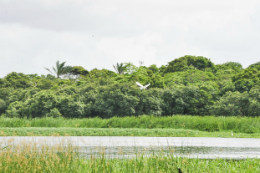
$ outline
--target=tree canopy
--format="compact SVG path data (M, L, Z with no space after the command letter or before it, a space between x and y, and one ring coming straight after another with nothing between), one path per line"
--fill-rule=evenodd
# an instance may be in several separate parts
M214 63L211 62L210 59L200 56L196 57L196 56L187 55L183 57L181 57L170 62L168 64L165 71L163 72L167 73L172 72L184 71L189 70L196 69L204 71L208 68L212 69L210 70L215 70L215 66Z
M229 116L259 116L260 104L260 69L259 62L255 63L244 69L240 63L236 62L229 62L222 64L214 64L210 59L200 56L199 57L187 55L176 59L160 67L154 64L148 67L144 66L136 66L130 62L114 64L115 72L105 69L99 69L95 68L89 71L80 66L66 66L64 62L57 61L56 66L51 70L46 68L51 74L46 75L26 74L14 72L7 74L4 78L0 78L0 115L10 117L25 117L29 118L40 117L59 117L61 116L71 118L75 117L79 118L100 116L98 117L107 118L115 116L138 116L143 114L161 116L177 114ZM137 81L143 85L150 83L149 89L141 90L136 84Z

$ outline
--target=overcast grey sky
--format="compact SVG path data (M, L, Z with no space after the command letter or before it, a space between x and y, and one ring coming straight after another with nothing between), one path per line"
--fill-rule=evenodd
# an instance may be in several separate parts
M113 70L113 64L120 62L131 62L138 66L140 60L147 66L154 64L158 66L165 65L176 58L187 55L203 56L209 58L216 64L224 63L230 61L241 63L244 68L251 64L259 61L260 31L260 0L254 0L108 0L10 0L0 0L0 78L13 71L28 74L49 74L43 67L53 67L57 60L73 66L78 65L90 70L94 68Z

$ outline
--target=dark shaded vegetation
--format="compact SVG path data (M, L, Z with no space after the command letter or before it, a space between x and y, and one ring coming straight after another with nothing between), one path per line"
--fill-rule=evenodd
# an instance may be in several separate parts
M96 69L89 71L79 66L66 66L62 63L56 64L57 68L53 68L54 73L58 71L61 67L66 69L65 71L61 69L61 73L52 75L44 75L40 76L36 74L27 75L20 73L13 72L0 79L0 114L7 117L25 117L29 118L42 117L61 117L74 118L99 117L104 118L128 116L148 115L163 116L177 114L190 115L242 116L258 116L260 109L260 86L260 67L259 63L253 64L244 70L241 64L234 62L229 62L222 64L216 65L205 57L185 56L174 60L165 65L158 67L156 65L136 67L131 63L118 64L114 67L117 73L104 69L100 70ZM148 83L151 84L147 90L140 90L135 83L137 81L144 85Z

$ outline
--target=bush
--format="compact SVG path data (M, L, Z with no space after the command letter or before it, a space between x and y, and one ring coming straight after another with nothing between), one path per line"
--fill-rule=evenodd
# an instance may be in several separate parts
M214 70L215 72L215 67L214 63L213 63L208 59L204 57L200 56L196 57L196 56L187 55L183 57L181 57L172 61L168 63L168 65L165 70L164 73L167 72L171 72L184 71L192 69L196 69L204 71L208 68L211 68L213 72Z
M0 99L0 115L5 112L6 106L6 102L4 100Z
M241 93L237 91L235 92L231 92L229 91L222 96L219 101L216 102L212 107L211 113L214 115L221 116L221 115L228 116L247 116L248 114L247 110L249 105L248 94L247 92Z
M56 118L61 117L62 114L60 113L58 109L54 108L53 109L52 108L48 114L46 114L46 117L51 117Z

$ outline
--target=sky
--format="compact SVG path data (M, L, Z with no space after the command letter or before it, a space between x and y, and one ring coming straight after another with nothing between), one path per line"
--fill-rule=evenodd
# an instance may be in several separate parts
M214 64L220 64L231 61L241 63L244 68L259 61L260 31L260 0L254 0L131 0L31 0L0 0L0 78L11 72L20 72L26 74L48 75L44 67L51 68L58 60L72 66L81 66L88 70L105 68L114 71L112 64L130 62L137 66L141 60L146 67L155 64L159 67L175 59L186 55L203 56L210 59Z

